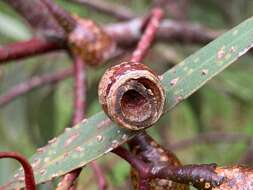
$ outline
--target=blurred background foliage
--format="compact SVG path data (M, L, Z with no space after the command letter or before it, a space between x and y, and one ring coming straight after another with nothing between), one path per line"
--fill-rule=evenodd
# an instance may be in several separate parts
M217 77L212 80L200 90L163 117L157 125L148 131L160 143L174 151L179 158L184 164L197 163L208 163L213 162L223 165L238 163L247 149L250 139L253 134L253 89L251 85L253 81L252 75L253 71L252 54L249 53ZM28 157L34 153L36 148L45 144L48 140L62 132L64 128L69 125L72 117L73 80L69 79L56 84L49 85L33 91L0 108L0 151L18 151ZM253 15L253 0L186 0L187 6L184 11L179 11L180 15L168 11L167 17L200 23L215 29L228 29ZM17 61L12 64L7 64L0 67L0 95L16 84L28 79L32 76L53 71L71 65L71 61L66 54L59 52ZM175 43L156 43L145 62L158 72L162 73L195 51L203 46L203 44L187 44ZM23 19L4 3L0 1L0 47L12 42L28 39L32 36L33 32ZM109 154L98 160L104 170L107 177L109 189L129 189L129 167L127 163L112 154ZM118 62L114 60L98 68L88 68L88 86L87 117L101 110L97 97L97 84L102 74L107 67ZM94 19L101 24L116 22L114 18L91 10L67 0L57 0L59 4L75 14ZM111 2L124 5L141 15L147 12L154 1L148 0L120 0ZM82 173L79 183L79 189L97 189L96 182L88 166ZM0 160L0 183L4 182L12 173L17 166L15 162L8 160ZM52 189L53 184L45 184L44 189ZM231 135L244 134L237 138L231 139ZM127 55L121 58L126 59Z

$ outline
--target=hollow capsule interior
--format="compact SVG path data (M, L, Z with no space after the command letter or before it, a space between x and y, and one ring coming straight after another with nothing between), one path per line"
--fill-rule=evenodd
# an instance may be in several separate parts
M109 117L121 126L133 130L138 130L143 129L149 127L155 123L160 117L163 111L164 102L165 100L164 91L161 84L159 79L148 67L144 65L141 68L139 64L137 67L130 65L126 71L120 72L115 71L111 73L111 69L104 74L108 76L103 77L107 82L102 83L108 85L105 87L100 87L100 89L104 89L105 92L100 93L100 101L102 104L105 111ZM117 64L116 69L122 69ZM121 75L117 75L118 72Z

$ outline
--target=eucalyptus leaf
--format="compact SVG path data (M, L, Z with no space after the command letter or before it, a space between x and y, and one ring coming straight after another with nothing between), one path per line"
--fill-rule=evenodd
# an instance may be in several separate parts
M107 153L136 135L138 133L127 130L112 123L104 113L100 112L72 128L66 130L63 134L56 138L51 140L48 145L42 148L38 149L38 151L30 160L34 169L35 176L37 184L48 181L55 177L58 177L70 171L83 166ZM226 33L195 53L173 68L162 75L161 80L166 92L166 101L165 112L170 110L176 105L189 96L211 79L244 54L253 46L253 18L250 18ZM22 170L21 170L6 184L2 187L8 189L24 187Z
M31 37L31 33L27 28L26 26L16 19L0 12L0 33L14 40L25 40L30 38Z

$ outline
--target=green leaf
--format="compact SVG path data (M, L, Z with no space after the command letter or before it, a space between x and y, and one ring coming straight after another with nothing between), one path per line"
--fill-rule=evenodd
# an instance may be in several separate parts
M101 112L91 117L87 120L77 125L72 129L68 129L61 135L57 139L53 139L47 146L39 150L31 159L34 169L37 184L50 180L54 177L60 176L72 170L85 165L90 162L107 153L119 145L124 143L138 133L130 131L117 126L111 122L104 113ZM171 110L174 106L193 93L208 81L248 51L253 46L253 18L250 18L217 39L186 59L181 63L165 73L161 76L163 85L166 92L166 102L165 111ZM23 181L18 181L22 178L22 174L19 170L18 176L17 173L14 178L7 183L3 188L10 189L17 187L23 187Z
M16 19L12 18L14 17L9 17L8 15L0 13L0 33L3 34L8 37L15 40L25 40L30 38L31 36L31 32L20 22Z

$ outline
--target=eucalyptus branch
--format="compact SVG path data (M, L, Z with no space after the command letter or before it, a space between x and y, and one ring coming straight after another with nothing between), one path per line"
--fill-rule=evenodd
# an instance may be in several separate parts
M21 181L25 180L25 185L27 190L36 190L35 179L34 180L33 170L31 166L27 160L23 156L18 153L14 152L0 152L0 159L3 158L11 158L17 160L22 165L24 172L24 179L21 176L20 180L23 180ZM19 176L16 177L19 178Z
M140 175L142 179L149 179L158 178L171 180L178 183L187 184L191 184L196 187L204 189L205 185L208 184L210 185L208 189L211 187L216 187L220 185L223 181L224 177L218 176L215 171L216 167L216 164L189 165L181 166L173 166L165 164L163 165L159 165L153 166L144 162L123 147L119 147L113 150L113 152L128 162L131 166L137 170Z
M0 65L6 63L7 61L11 61L41 54L54 51L63 49L64 47L64 45L60 43L52 42L54 41L49 41L45 39L39 38L33 38L27 41L19 42L18 42L1 47L0 48Z
M94 10L105 14L113 17L119 20L129 20L135 18L137 15L134 14L131 10L126 7L118 5L117 5L114 3L110 3L106 1L96 0L71 0L74 2L88 7Z
M223 32L213 30L203 27L198 24L194 24L185 22L181 22L169 20L164 20L161 24L156 35L156 39L159 41L174 41L192 43L206 43L212 40L218 36ZM5 63L8 61L24 58L35 55L45 53L56 50L62 49L66 49L64 40L56 40L48 38L42 39L36 37L28 41L22 42L18 42L10 45L4 46L0 48L0 64L4 62ZM111 24L104 27L108 34L116 41L119 46L130 46L137 42L141 35L143 20L141 19L135 19L127 22Z
M214 30L196 23L193 23L166 19L161 22L156 35L156 39L161 42L171 42L194 43L198 43L205 44L216 38L225 31L221 30ZM137 42L141 36L142 32L143 19L137 18L132 20L125 22L111 24L104 26L105 29L119 45L124 46L130 46Z
M163 16L163 13L161 9L160 9L157 8L152 10L150 18L148 18L147 26L146 27L142 36L138 43L136 50L133 53L131 59L131 61L136 62L140 62L143 60L147 53L150 48L153 41L156 33L158 29L160 22Z
M81 121L85 115L85 111L84 110L86 106L86 72L84 67L84 63L80 57L76 56L74 58L74 110L72 122L73 126L74 125ZM79 168L69 173L64 176L60 183L58 183L57 190L67 190L71 188L75 189L74 188L74 183L78 177L81 172L81 168Z
M74 87L74 108L73 121L72 119L73 126L82 120L85 116L87 87L86 74L85 64L81 58L77 56L74 56ZM75 189L75 185L74 184L76 180L81 172L82 168L79 168L65 175L62 180L57 186L57 190L62 190ZM99 186L99 190L105 190L106 188L106 184L104 176L102 170L98 164L94 161L90 164L97 178Z
M85 64L80 57L76 56L77 57L74 57L74 98L74 111L72 123L74 125L81 121L82 121L85 116L86 110L86 104L87 86L86 73Z
M69 33L75 28L76 24L76 20L66 11L51 0L41 0L48 9L51 14L55 19L58 23L64 30L67 34Z

